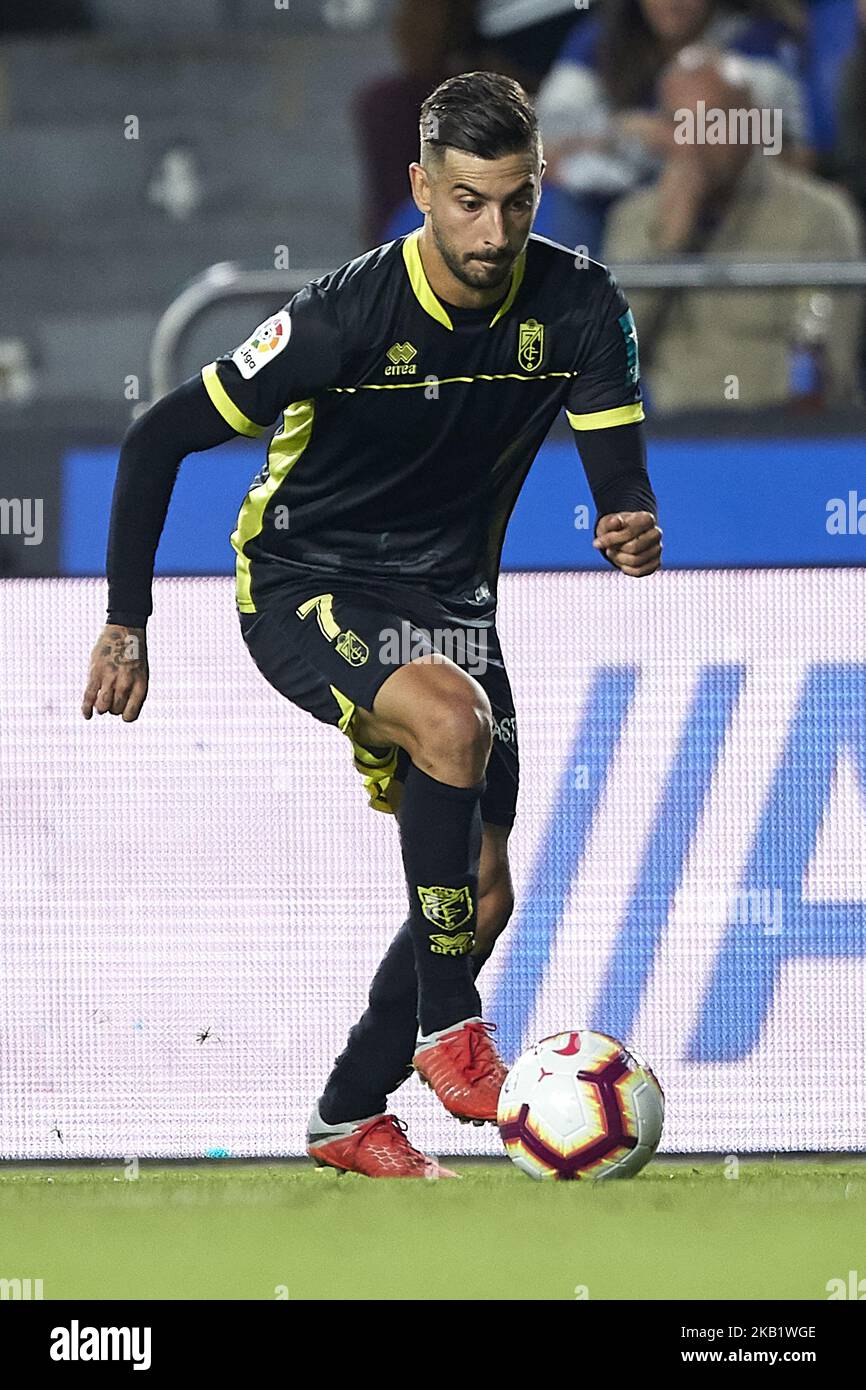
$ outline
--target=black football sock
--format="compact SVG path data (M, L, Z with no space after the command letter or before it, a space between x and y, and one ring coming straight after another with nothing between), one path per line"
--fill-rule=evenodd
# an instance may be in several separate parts
M405 922L395 937L378 968L371 984L367 1009L351 1030L345 1048L335 1063L319 1103L319 1113L326 1123L335 1125L386 1112L388 1095L398 1088L411 1074L417 1034L417 981L414 949L410 924ZM473 975L477 975L487 958L471 955L468 959Z
M418 1026L425 1035L480 1013L480 1003L468 957L475 943L479 859L482 839L480 799L485 786L484 779L470 788L456 787L437 781L410 763L405 781L399 816L400 839L410 903L409 927L413 943L418 987Z
M350 1031L345 1048L336 1061L319 1102L319 1112L326 1123L335 1124L385 1112L387 1096L397 1077L402 1081L410 1073L417 1029L417 988L413 945L408 923L404 923L379 965L370 987L368 1008Z

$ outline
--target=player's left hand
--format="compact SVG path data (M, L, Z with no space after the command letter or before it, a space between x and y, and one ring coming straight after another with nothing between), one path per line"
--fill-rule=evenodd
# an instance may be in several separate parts
M661 564L662 532L656 523L655 517L650 512L621 512L603 516L599 520L593 545L604 553L606 557L624 573L633 577L641 577L653 573Z

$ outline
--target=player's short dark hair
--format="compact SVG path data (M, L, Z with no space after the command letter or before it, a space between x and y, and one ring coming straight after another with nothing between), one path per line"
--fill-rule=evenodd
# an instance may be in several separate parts
M447 148L461 150L484 159L494 159L530 148L540 153L540 140L537 116L526 92L515 80L497 73L479 71L461 74L445 80L426 99L421 107L420 130L422 159L429 154L441 154Z

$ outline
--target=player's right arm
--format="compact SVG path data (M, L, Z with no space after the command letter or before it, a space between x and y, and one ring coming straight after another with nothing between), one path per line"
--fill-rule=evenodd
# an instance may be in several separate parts
M232 438L235 432L213 408L200 377L191 379L161 399L132 424L123 440L113 494L106 565L109 585L108 619L93 648L82 708L84 719L90 719L93 713L122 715L125 723L137 719L149 689L145 625L152 610L151 589L155 554L181 460L189 453L213 447Z
M626 574L636 578L654 573L661 561L661 530L657 524L657 504L647 471L636 325L628 304L612 276L608 273L599 300L597 313L590 322L597 325L580 360L580 369L568 395L567 414L597 509L594 544L611 564Z
M151 593L155 555L180 463L188 454L212 448L238 435L254 437L266 434L286 404L315 395L338 379L341 363L341 337L334 309L319 284L307 286L284 309L263 324L243 344L158 401L129 428L122 445L112 503L106 566L109 589L107 622L92 651L82 710L84 718L109 712L131 723L137 718L147 694L149 677L146 646L146 623L152 611Z

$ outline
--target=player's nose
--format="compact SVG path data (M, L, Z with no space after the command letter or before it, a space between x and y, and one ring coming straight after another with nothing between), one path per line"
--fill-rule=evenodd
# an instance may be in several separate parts
M494 253L501 254L509 245L503 214L501 209L492 205L488 205L486 223L484 228L485 242L485 249L487 254Z

